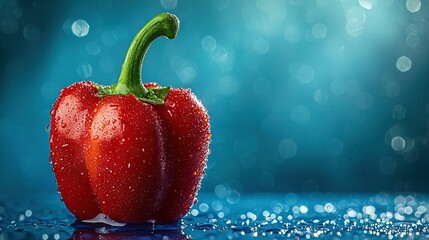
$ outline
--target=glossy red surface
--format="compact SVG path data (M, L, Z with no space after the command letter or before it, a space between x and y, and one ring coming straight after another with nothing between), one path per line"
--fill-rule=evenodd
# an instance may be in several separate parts
M162 221L167 222L182 217L191 207L196 199L196 194L200 187L201 180L206 166L207 157L209 153L210 132L209 119L207 112L201 103L189 89L171 89L166 99L164 105L155 106L163 125L167 163L167 170L171 184L167 193L165 201L166 203L159 213L158 218Z
M63 200L68 209L79 219L89 219L95 217L100 211L96 202L95 197L91 188L86 168L86 161L84 155L84 140L86 136L90 121L89 120L92 112L99 100L95 95L97 91L96 87L91 83L85 82L76 83L61 91L60 95L51 112L50 149L50 154L52 161L53 168L58 186L58 190L61 194Z
M102 212L117 221L133 223L153 219L162 202L166 184L164 145L159 118L151 105L138 100L133 94L125 96L109 96L102 98L95 109L86 144L86 156L88 171L92 185Z
M152 105L138 100L134 95L97 97L97 90L92 83L77 83L63 90L52 111L51 148L54 170L62 197L70 211L79 219L89 219L102 212L115 221L131 223L141 223L151 221L166 223L175 221L184 216L193 204L203 176L209 151L210 133L209 116L201 103L189 89L171 89L165 100L165 105ZM145 87L160 87L155 83L149 83ZM63 129L62 123L66 123L67 127Z

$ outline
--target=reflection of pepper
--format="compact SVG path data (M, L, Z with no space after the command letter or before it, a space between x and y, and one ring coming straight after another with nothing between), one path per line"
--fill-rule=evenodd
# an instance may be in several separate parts
M145 229L117 231L111 231L101 232L94 229L76 229L73 234L68 240L101 240L130 240L153 239L167 239L184 240L191 239L191 237L184 234L181 229L169 229L161 230Z
M151 20L137 35L133 41L127 54L118 83L111 86L101 86L91 82L78 82L62 90L51 112L51 121L50 144L53 168L61 195L68 209L79 219L92 219L99 213L103 213L117 222L140 223L154 220L158 222L171 222L183 217L193 204L204 170L209 151L210 133L209 116L201 103L189 89L175 89L168 87L160 87L157 83L141 84L140 80L143 58L149 46L157 37L162 36L172 39L176 36L179 25L177 17L171 14L164 13Z

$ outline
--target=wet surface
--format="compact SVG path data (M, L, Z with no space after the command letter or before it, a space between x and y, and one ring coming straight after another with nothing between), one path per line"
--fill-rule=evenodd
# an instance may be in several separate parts
M380 238L384 239L403 238L424 239L429 238L429 195L415 194L394 195L386 194L290 194L260 194L242 195L234 199L222 199L210 194L201 194L198 203L194 205L187 217L177 224L163 225L152 224L144 225L128 225L124 227L116 227L100 224L89 224L78 222L73 218L60 200L58 195L44 195L22 198L0 196L0 240L17 239L159 239L247 239L259 237L266 238L289 238L310 239L314 238L331 239L357 239Z

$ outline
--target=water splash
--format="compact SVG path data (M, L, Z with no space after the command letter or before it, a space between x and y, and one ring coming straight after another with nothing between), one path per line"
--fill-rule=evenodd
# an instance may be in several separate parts
M99 213L97 216L92 219L84 220L82 220L82 222L87 223L103 223L112 226L125 226L126 224L127 223L123 223L117 222L113 220L106 215L102 213Z

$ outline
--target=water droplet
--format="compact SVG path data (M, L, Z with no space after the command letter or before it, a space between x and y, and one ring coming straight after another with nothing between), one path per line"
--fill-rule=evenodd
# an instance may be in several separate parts
M421 7L421 1L419 0L407 0L406 3L406 7L409 12L414 13L419 11Z
M303 205L299 207L299 212L303 214L306 214L308 211L308 207L304 205Z
M331 90L331 92L335 95L341 95L345 93L346 89L346 85L344 81L340 79L335 79L337 80L332 81L330 86Z
M40 32L39 28L35 25L33 24L29 24L31 25L28 25L24 28L23 33L24 36L28 41L33 42L39 40L40 36Z
M325 204L324 208L327 213L331 213L336 211L336 209L334 205L331 203L329 202Z
M194 67L190 66L187 66L177 71L177 75L182 83L189 83L193 81L197 74L196 70Z
M205 36L201 41L202 48L207 52L209 52L213 51L216 47L216 38L215 40L212 36L208 35L209 36Z
M355 7L353 7L346 12L346 21L347 19L346 26L346 30L348 34L352 37L356 37L362 34L364 29L364 25L366 20L366 16L364 12L360 9Z
M92 219L84 220L82 220L82 222L89 223L103 223L108 225L113 226L121 227L126 225L125 223L117 222L113 220L108 216L102 213L100 213ZM104 200L102 203L105 204Z
M26 218L27 217L31 217L32 215L32 211L30 210L26 210L25 213Z
M227 202L230 204L237 204L240 200L240 194L239 192L235 190L231 190L229 194L226 198Z
M302 64L296 70L295 76L300 82L305 84L313 81L315 74L313 68L308 65Z
M412 64L411 60L407 57L406 56L402 56L397 59L396 66L399 71L404 72L409 71L411 68Z
M204 203L201 203L199 207L200 211L202 212L206 212L210 209L209 208L208 204Z
M401 91L401 87L396 81L392 81L388 83L385 88L385 93L386 91L387 96L391 97L395 97L400 95Z
M71 27L73 34L78 37L82 37L86 36L89 32L89 28L90 28L89 24L84 20L80 19L81 20L77 20L74 22L73 23Z
M406 40L408 46L411 47L418 47L421 42L421 40L420 35L422 34L421 30L415 23L408 25L406 32L407 33Z
M359 4L364 8L369 10L372 9L375 2L375 0L359 0Z
M117 43L117 39L114 35L112 31L104 31L101 38L104 45L108 47L112 47L113 46Z
M396 120L403 120L406 116L406 108L403 106L399 104L397 105L395 105L392 110L392 118Z
M262 38L258 39L257 39L254 44L254 49L256 53L261 55L267 53L269 51L270 45L268 41Z
M93 69L91 65L87 63L83 64L82 64L77 67L76 71L80 78L87 79L92 76Z
M401 136L398 136L394 137L391 141L391 146L393 150L398 152L401 151L405 148L405 141Z
M54 239L57 240L61 239L60 238L60 235L57 233L54 234Z
M86 45L86 51L87 51L89 55L94 56L99 54L101 50L101 49L98 43L94 41L90 42L89 41Z
M327 33L327 28L324 24L320 23L315 23L312 28L312 32L313 36L317 39L321 39L326 37Z
M161 5L164 9L169 10L176 8L177 4L177 0L161 0L160 3L161 1Z
M233 225L235 226L231 226L231 230L235 232L237 232L250 233L254 231L254 228L249 226L237 226Z
M225 62L229 59L230 53L230 51L224 47L220 45L216 45L218 46L210 53L211 57L214 61L218 63Z
M214 230L216 229L216 225L212 224L201 224L196 226L195 225L194 230L205 231Z
M326 92L321 89L317 89L319 90L316 90L314 94L314 98L315 102L319 104L323 104L327 103L328 99L328 96Z
M287 138L280 142L278 146L278 150L280 154L283 158L287 159L291 158L295 156L297 152L297 146L295 142L291 139Z

